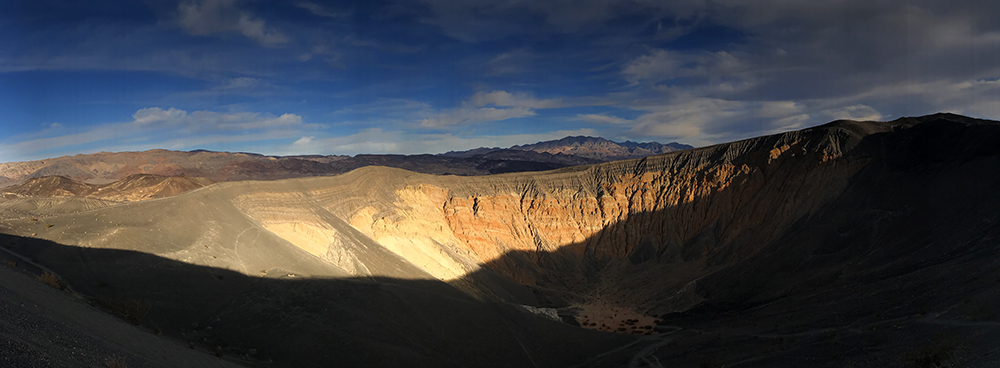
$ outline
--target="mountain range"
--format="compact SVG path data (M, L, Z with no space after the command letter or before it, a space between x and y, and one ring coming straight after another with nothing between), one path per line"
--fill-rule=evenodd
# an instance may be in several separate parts
M182 176L202 178L215 182L245 180L265 180L341 174L364 166L376 165L400 168L422 173L464 175L483 175L510 172L537 171L659 154L691 147L674 143L668 144L627 142L620 144L601 138L583 137L568 137L561 140L544 142L507 149L479 149L435 155L386 155L326 156L322 155L268 156L251 153L216 152L203 150L186 151L154 150L131 152L85 154L22 162L0 163L0 187L17 184L29 179L51 176L61 176L88 184L106 184L137 174L151 174L163 176Z
M530 144L513 146L506 149L497 147L493 148L483 147L466 151L453 151L442 154L443 156L456 157L468 157L500 152L528 151L556 155L568 155L592 159L601 162L638 158L684 150L694 148L692 146L675 142L664 144L653 142L638 143L629 141L619 143L599 137L577 136L570 136L558 140L546 141Z

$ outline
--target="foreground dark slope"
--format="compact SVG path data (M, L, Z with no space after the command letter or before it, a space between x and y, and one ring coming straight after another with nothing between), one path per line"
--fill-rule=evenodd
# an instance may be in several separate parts
M41 282L36 278L42 270L0 249L0 310L0 362L0 366L7 368L116 367L149 368L201 367L234 368L239 366L211 355L207 349L200 351L129 324Z
M439 281L380 278L329 278L251 277L229 270L188 264L140 252L67 246L45 240L0 235L0 241L6 248L42 262L60 274L73 288L113 313L125 314L125 318L203 350L213 351L240 364L267 367L324 367L333 366L366 367L402 366L415 367L560 367L585 360L591 351L606 350L633 340L625 336L588 331L530 314L516 306L499 303L483 303Z

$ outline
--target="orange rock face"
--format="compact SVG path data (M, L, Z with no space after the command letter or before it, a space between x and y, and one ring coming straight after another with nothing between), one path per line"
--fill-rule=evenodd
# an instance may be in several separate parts
M439 178L428 180L421 187L429 200L437 204L458 244L474 253L481 263L521 284L565 287L567 283L583 282L579 277L559 279L592 261L628 259L637 264L654 257L659 262L689 262L704 270L747 257L771 241L799 219L812 212L846 188L847 180L866 161L842 159L843 153L860 139L846 130L826 129L783 134L643 159L623 161L533 176L515 174L476 178ZM680 277L676 281L679 287L694 278ZM834 138L816 139L809 134Z

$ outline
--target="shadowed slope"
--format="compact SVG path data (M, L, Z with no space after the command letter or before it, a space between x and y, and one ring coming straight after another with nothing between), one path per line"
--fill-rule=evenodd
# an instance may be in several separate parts
M0 364L9 368L24 367L121 367L110 364L119 363L132 368L147 367L173 368L178 367L230 368L239 366L215 357L204 351L193 350L186 346L161 336L157 336L113 317L39 281L34 277L19 273L6 265L0 265L0 332ZM0 249L0 259L5 263L11 261L8 254Z
M692 310L663 316L665 325L679 326L680 332L595 359L587 366L620 366L641 357L668 365L744 366L748 367L849 366L882 366L889 367L944 366L991 367L1000 362L1000 314L992 306L1000 295L1000 247L996 247L1000 234L1000 194L994 189L1000 186L1000 124L945 116L901 120L894 131L869 135L844 157L865 157L869 162L852 177L842 193L793 225L754 254L687 285L681 294L700 300Z
M210 350L218 346L224 356L249 356L254 362L272 361L279 366L313 367L338 366L491 367L559 367L585 360L590 351L603 350L629 342L630 337L587 331L532 315L511 305L480 302L440 281L373 278L302 279L285 277L271 278L250 277L228 270L193 265L134 251L66 246L43 240L0 235L0 244L44 263L64 277L76 290L99 301L115 298L147 303L150 307L142 325Z

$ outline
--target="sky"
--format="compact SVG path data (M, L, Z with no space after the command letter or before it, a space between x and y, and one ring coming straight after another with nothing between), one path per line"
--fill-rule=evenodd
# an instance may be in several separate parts
M92 2L60 0L0 1L0 163L83 153L153 149L239 151L273 155L391 153L430 153L530 143L573 135L599 136L614 140L678 142L702 146L819 125L837 119L886 120L945 111L996 120L1000 114L1000 2L984 0L927 1L837 0L819 2L784 0L577 0L270 1L250 0L115 0Z

